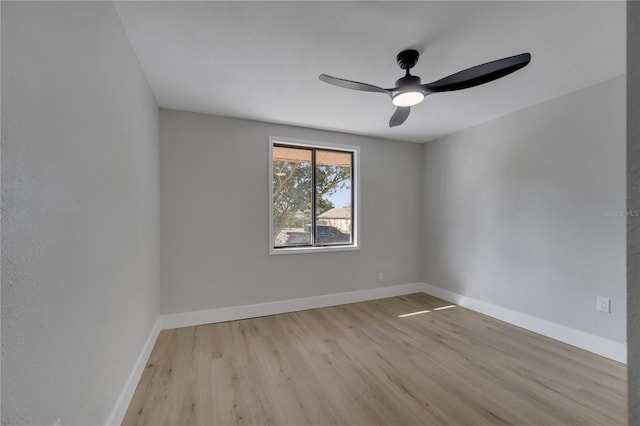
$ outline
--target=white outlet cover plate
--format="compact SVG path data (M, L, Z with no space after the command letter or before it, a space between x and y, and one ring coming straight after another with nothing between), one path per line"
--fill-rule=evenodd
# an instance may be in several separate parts
M597 296L597 310L603 312L610 313L610 298Z

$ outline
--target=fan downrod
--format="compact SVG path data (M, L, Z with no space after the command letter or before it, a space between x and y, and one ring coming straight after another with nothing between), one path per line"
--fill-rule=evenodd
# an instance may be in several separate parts
M417 62L419 57L419 52L410 48L409 50L405 50L401 52L397 55L397 62L401 69L406 70L413 68Z

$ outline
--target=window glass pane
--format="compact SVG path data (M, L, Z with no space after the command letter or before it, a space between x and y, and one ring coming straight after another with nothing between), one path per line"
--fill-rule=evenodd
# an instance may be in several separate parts
M308 245L312 244L311 235L310 229L311 218L313 190L312 185L312 149L273 146L273 224L275 247Z
M316 150L316 245L351 244L353 231L352 214L352 162L353 154L348 152L339 152L327 150Z

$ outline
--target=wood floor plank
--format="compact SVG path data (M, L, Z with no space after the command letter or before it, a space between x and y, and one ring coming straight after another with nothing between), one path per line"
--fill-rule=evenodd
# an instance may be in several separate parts
M252 319L161 331L122 425L406 425L626 425L626 369L624 365L465 309L425 294L410 295Z

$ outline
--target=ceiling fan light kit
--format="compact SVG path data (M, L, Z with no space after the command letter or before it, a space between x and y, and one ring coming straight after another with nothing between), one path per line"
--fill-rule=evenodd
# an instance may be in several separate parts
M415 50L404 50L397 55L397 62L401 69L405 70L405 76L397 80L394 88L384 89L380 87L364 83L342 79L323 74L319 75L320 80L333 85L354 90L384 93L391 97L392 103L398 107L389 122L389 127L394 127L400 125L409 117L410 107L421 103L427 95L433 93L460 90L477 86L492 81L510 74L527 65L531 59L530 53L525 53L485 63L453 74L431 83L421 84L421 77L410 75L410 69L414 67L418 60L420 54Z
M393 104L399 107L408 107L416 105L420 103L424 100L425 96L421 91L409 91L405 92L401 92L395 95L392 100Z

